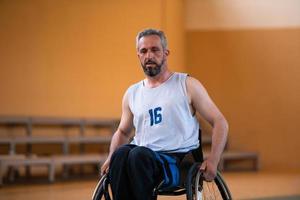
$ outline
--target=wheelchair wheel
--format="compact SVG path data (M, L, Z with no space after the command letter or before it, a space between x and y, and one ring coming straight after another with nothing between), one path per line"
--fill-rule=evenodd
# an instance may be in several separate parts
M187 192L186 190L187 200L207 200L205 199L214 200L231 200L232 198L229 190L224 180L219 172L218 172L216 177L213 182L208 182L204 181L204 176L203 178L202 174L203 173L198 170L201 164L202 163L196 163L190 168L186 182L186 184Z
M111 195L109 191L109 185L107 179L107 175L105 175L107 174L103 175L97 184L93 193L92 200L112 200Z

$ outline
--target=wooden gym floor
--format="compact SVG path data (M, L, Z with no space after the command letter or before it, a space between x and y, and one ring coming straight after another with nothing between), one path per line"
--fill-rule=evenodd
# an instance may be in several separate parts
M233 197L238 200L255 199L263 199L271 197L283 197L281 199L300 199L300 171L294 172L267 172L262 171L258 172L240 172L222 173L227 182L231 190ZM96 186L97 179L81 180L82 181L75 180L58 181L52 184L44 183L34 183L26 184L19 182L15 184L7 184L0 188L0 200L17 200L21 199L40 200L66 200L70 199L75 200L90 200L95 184ZM181 200L185 200L184 196L173 197L172 199ZM159 200L165 200L170 199L170 197L159 197ZM280 198L270 198L273 199L278 199Z

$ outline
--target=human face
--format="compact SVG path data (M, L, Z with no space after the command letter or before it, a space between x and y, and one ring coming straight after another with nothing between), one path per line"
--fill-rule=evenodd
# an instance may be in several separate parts
M159 36L155 35L148 35L150 36L145 36L141 38L138 42L138 50L137 48L138 54L137 52L140 62L145 74L148 76L153 77L157 75L161 72L163 67L165 66L166 58L168 54L168 50L164 49L163 48Z

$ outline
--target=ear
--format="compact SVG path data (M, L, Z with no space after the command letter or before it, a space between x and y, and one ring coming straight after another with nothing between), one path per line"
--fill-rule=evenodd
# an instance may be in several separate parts
M170 52L168 49L165 49L164 52L166 56L169 56Z

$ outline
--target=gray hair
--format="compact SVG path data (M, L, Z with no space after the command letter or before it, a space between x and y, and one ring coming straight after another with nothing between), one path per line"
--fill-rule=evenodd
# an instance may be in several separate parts
M138 48L138 43L141 38L147 36L151 35L155 35L159 36L160 40L161 40L161 44L163 48L163 49L167 49L167 40L165 35L163 31L157 29L153 29L149 28L150 29L145 29L138 33L137 37L136 38L136 48Z

